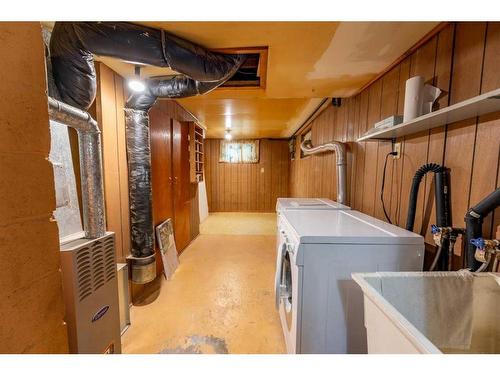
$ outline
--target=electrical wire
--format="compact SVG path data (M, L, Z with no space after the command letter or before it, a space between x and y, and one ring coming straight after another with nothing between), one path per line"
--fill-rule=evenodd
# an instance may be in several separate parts
M387 220L391 225L393 223L392 222L387 212L385 207L384 196L384 192L385 180L388 157L392 155L397 155L397 153L395 152L391 152L386 155L384 164L382 181L381 188L381 192L380 197L384 214Z

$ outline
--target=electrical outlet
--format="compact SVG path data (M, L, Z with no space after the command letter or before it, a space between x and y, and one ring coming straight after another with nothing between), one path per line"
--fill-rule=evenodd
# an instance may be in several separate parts
M393 152L396 152L397 154L398 155L393 155L393 159L399 159L401 156L401 142L398 142L393 144Z

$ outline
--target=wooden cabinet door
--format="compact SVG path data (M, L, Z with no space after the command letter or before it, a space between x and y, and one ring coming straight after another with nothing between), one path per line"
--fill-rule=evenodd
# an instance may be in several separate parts
M179 253L190 243L190 215L191 211L190 200L191 191L190 176L189 153L189 127L187 123L181 123L172 119L172 136L173 134L172 147L173 175L174 217L174 231L177 249Z

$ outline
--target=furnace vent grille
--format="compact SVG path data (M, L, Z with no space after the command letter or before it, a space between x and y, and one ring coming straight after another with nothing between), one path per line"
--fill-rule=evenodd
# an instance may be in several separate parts
M115 263L114 240L114 236L109 236L102 239L97 240L79 249L76 255L77 280L78 294L79 300L82 301L103 286L107 282L115 277L116 269Z

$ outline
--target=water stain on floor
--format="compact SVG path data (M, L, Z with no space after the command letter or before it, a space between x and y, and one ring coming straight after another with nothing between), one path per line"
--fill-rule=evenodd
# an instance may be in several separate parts
M160 350L160 354L229 354L228 349L225 340L211 335L209 336L193 335L185 338L183 345L178 346L174 348L166 348L161 351Z

